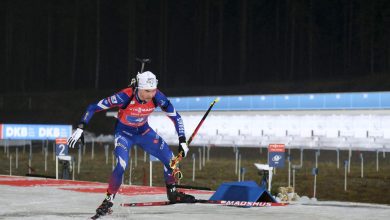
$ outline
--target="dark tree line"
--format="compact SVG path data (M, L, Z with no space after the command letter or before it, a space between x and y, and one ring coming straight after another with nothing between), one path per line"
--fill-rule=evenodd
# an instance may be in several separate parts
M162 88L206 88L216 86L230 86L237 85L242 87L265 83L334 80L352 80L362 77L374 78L379 75L389 75L390 67L390 0L272 0L203 0L193 1L169 0L0 0L0 80L2 93L83 89L111 89L126 86L139 68L134 60L138 57L152 58L153 62L147 68L157 73Z

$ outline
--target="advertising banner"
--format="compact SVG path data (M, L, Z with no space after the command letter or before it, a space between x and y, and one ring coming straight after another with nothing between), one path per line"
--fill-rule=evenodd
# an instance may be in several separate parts
M0 139L19 140L54 140L57 138L66 138L70 136L72 131L72 125L53 125L49 124L45 125L41 124L2 124L0 127Z

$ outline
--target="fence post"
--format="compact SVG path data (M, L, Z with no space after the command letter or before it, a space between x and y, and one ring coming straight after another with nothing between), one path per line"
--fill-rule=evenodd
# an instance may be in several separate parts
M210 145L208 145L207 148L207 161L211 160L210 159Z
M54 141L52 146L53 152L53 159L54 161L56 156L55 149L55 143Z
M238 158L239 150L235 148L235 172L236 176L238 172Z
M193 164L193 170L192 175L193 173L192 178L193 183L195 180L195 168L196 164L195 159L196 155L195 157L195 153L192 154Z
M93 161L94 157L94 149L95 143L93 138L92 140L92 144L91 149L92 147L91 152L91 158Z
M376 150L376 170L378 173L379 169L379 157L378 159L379 152L380 151Z
M347 160L345 161L344 162L344 177L345 175L344 180L344 191L347 191L347 174L349 161Z
M55 166L56 174L56 178L58 181L58 174L59 176L58 171L58 157L56 157ZM74 166L73 169L74 171Z
M363 153L360 153L361 165L361 178L363 178L364 174L364 164L363 157Z
M73 164L72 171L72 180L75 180L75 168L74 170L75 166L75 161L73 157L71 163Z
M288 150L288 154L287 158L288 162L288 187L292 186L291 185L291 146L289 146Z
M149 169L150 179L150 183L149 185L151 188L152 184L152 170L153 172L152 165L153 164L152 160L149 161L149 165L150 171Z
M78 175L80 173L81 165L81 159L82 161L81 156L81 150L80 145L82 144L79 144L78 155L78 164L77 169L78 167L77 172Z
M202 170L202 152L201 148L198 148L199 156L199 170Z
M348 173L350 173L350 168L351 162L352 152L351 148L349 148L349 152L348 163Z
M32 158L32 142L30 142L29 157L29 169L28 173L31 174L31 170Z
M293 193L295 193L295 171L296 173L294 166L293 167Z
M130 160L129 161L130 165L129 170L130 168L129 173L129 185L132 185L132 158L130 155Z
M205 165L205 161L206 163L205 159L206 161L206 148L204 144L203 146L203 162L202 160L203 164L203 168Z
M45 168L45 174L47 171L47 163L48 149L46 146L44 152L44 156L45 160L44 158Z
M20 148L16 147L16 153L15 164L15 168L18 169L18 149Z
M138 155L137 150L137 145L134 145L134 166L137 167L137 162L138 158L137 160Z
M10 167L9 165L10 170L10 174L8 175L12 176L12 153L10 156Z
M105 152L106 166L108 163L108 155L109 157L108 152L109 145L107 144L104 145Z
M239 160L238 165L238 182L242 181L241 180L241 154L239 154L239 157L238 162Z
M6 140L6 145L5 143L6 147L7 158L9 158L10 154L9 149L9 140Z

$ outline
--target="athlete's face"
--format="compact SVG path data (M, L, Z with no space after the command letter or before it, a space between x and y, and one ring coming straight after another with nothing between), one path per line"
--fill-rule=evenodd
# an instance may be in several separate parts
M151 101L153 97L154 97L156 93L156 89L139 89L138 91L138 95L140 99L147 102Z

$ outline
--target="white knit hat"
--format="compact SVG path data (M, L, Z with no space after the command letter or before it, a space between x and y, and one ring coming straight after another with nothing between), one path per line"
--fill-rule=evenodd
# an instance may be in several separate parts
M149 71L146 71L142 73L138 73L137 76L138 88L141 89L156 89L157 87L158 81L153 73Z

